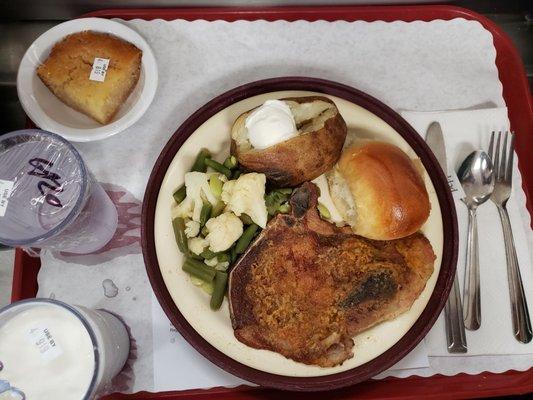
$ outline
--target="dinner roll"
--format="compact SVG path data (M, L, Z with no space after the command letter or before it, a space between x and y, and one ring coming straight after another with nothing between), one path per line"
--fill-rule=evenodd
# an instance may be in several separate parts
M392 240L410 235L419 230L429 216L430 210L429 198L422 177L411 159L400 148L387 143L375 141L366 141L352 145L344 150L336 166L327 176L331 197L343 218L352 228L356 234L375 240Z

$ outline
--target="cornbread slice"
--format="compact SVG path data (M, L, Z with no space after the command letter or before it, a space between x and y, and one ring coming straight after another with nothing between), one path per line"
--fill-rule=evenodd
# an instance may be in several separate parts
M139 80L142 51L132 44L107 34L90 31L84 31L69 35L54 45L50 54L44 63L38 67L37 74L42 81L62 102L92 118L103 125L109 123L132 91ZM110 59L104 82L89 80L95 58Z

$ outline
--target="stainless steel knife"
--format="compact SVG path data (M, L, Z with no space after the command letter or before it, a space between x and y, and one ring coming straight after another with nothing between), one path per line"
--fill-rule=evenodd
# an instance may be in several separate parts
M447 348L449 353L467 353L467 346L461 299L457 275L456 271L449 297L445 306L445 316L447 343ZM448 174L447 169L446 148L445 150L444 139L441 127L438 122L432 122L428 128L426 136L426 142L434 154L448 180L450 190L454 191L452 184L453 181Z

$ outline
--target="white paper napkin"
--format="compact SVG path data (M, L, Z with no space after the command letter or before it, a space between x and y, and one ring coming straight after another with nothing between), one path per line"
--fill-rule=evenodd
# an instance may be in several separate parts
M495 205L490 200L478 208L477 216L478 220L482 319L481 328L477 331L467 331L468 356L482 355L533 354L533 343L523 344L517 341L513 336L503 236L499 216ZM445 141L448 163L448 174L455 174L459 166L469 153L476 149L487 149L491 131L509 131L509 122L506 108L490 108L475 110L436 112L402 112L402 116L425 138L427 128L432 121L438 121L441 125ZM529 225L530 217L525 205L525 197L521 187L521 181L515 158L515 168L513 178L513 191L508 206L519 263L530 310L533 310L533 270L531 262L531 248L528 241L533 235ZM456 194L454 198L457 211L460 241L459 246L458 269L459 285L463 288L466 254L467 222L468 216L466 207L460 200L460 196ZM426 342L430 356L447 356L444 319L442 314L426 338Z
M152 305L154 344L154 370L158 372L154 374L154 390L159 391L184 390L198 388L206 388L218 386L231 387L241 385L256 386L253 384L245 381L219 368L201 355L183 338L171 324L154 297ZM379 375L378 379L404 371L414 371L430 368L427 346L423 340L406 356L388 370ZM172 365L179 365L181 368L168 368Z

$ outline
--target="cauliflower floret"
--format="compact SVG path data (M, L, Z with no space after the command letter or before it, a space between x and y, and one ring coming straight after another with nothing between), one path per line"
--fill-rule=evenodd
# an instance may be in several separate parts
M188 238L192 238L197 236L199 234L200 228L200 223L192 220L189 221L185 223L186 228L185 229L185 233Z
M206 224L206 226L209 232L205 239L209 242L209 249L214 252L226 251L243 233L243 223L236 215L230 212L225 212L217 217L209 219Z
M197 255L199 255L209 246L209 242L205 239L201 237L195 237L188 240L188 247L190 251Z
M232 211L235 215L239 216L244 213L248 215L254 222L262 228L265 228L267 221L267 211L264 198L266 178L265 174L255 173L249 173L241 175L237 180L228 181L224 184L222 194L222 199L227 205L227 210Z
M238 179L236 180L231 180L224 183L221 196L222 201L226 204L229 204L232 198L232 194L233 194L236 183Z
M217 265L218 261L216 256L212 258L204 260L204 263L209 266L214 267Z
M223 174L218 174L218 178L224 183L228 181L228 178Z
M198 222L200 219L200 215L204 200L204 198L213 205L217 204L217 200L210 190L208 179L210 175L200 172L187 172L185 176L186 198L178 205L173 210L173 217L192 218L192 220Z
M229 265L229 262L225 261L223 262L219 262L217 258L218 257L213 257L213 258L205 260L204 261L205 264L209 266L213 267L217 270L222 271L226 271Z
M225 271L227 270L229 266L229 262L225 261L226 262L220 262L215 265L215 269L221 271Z

